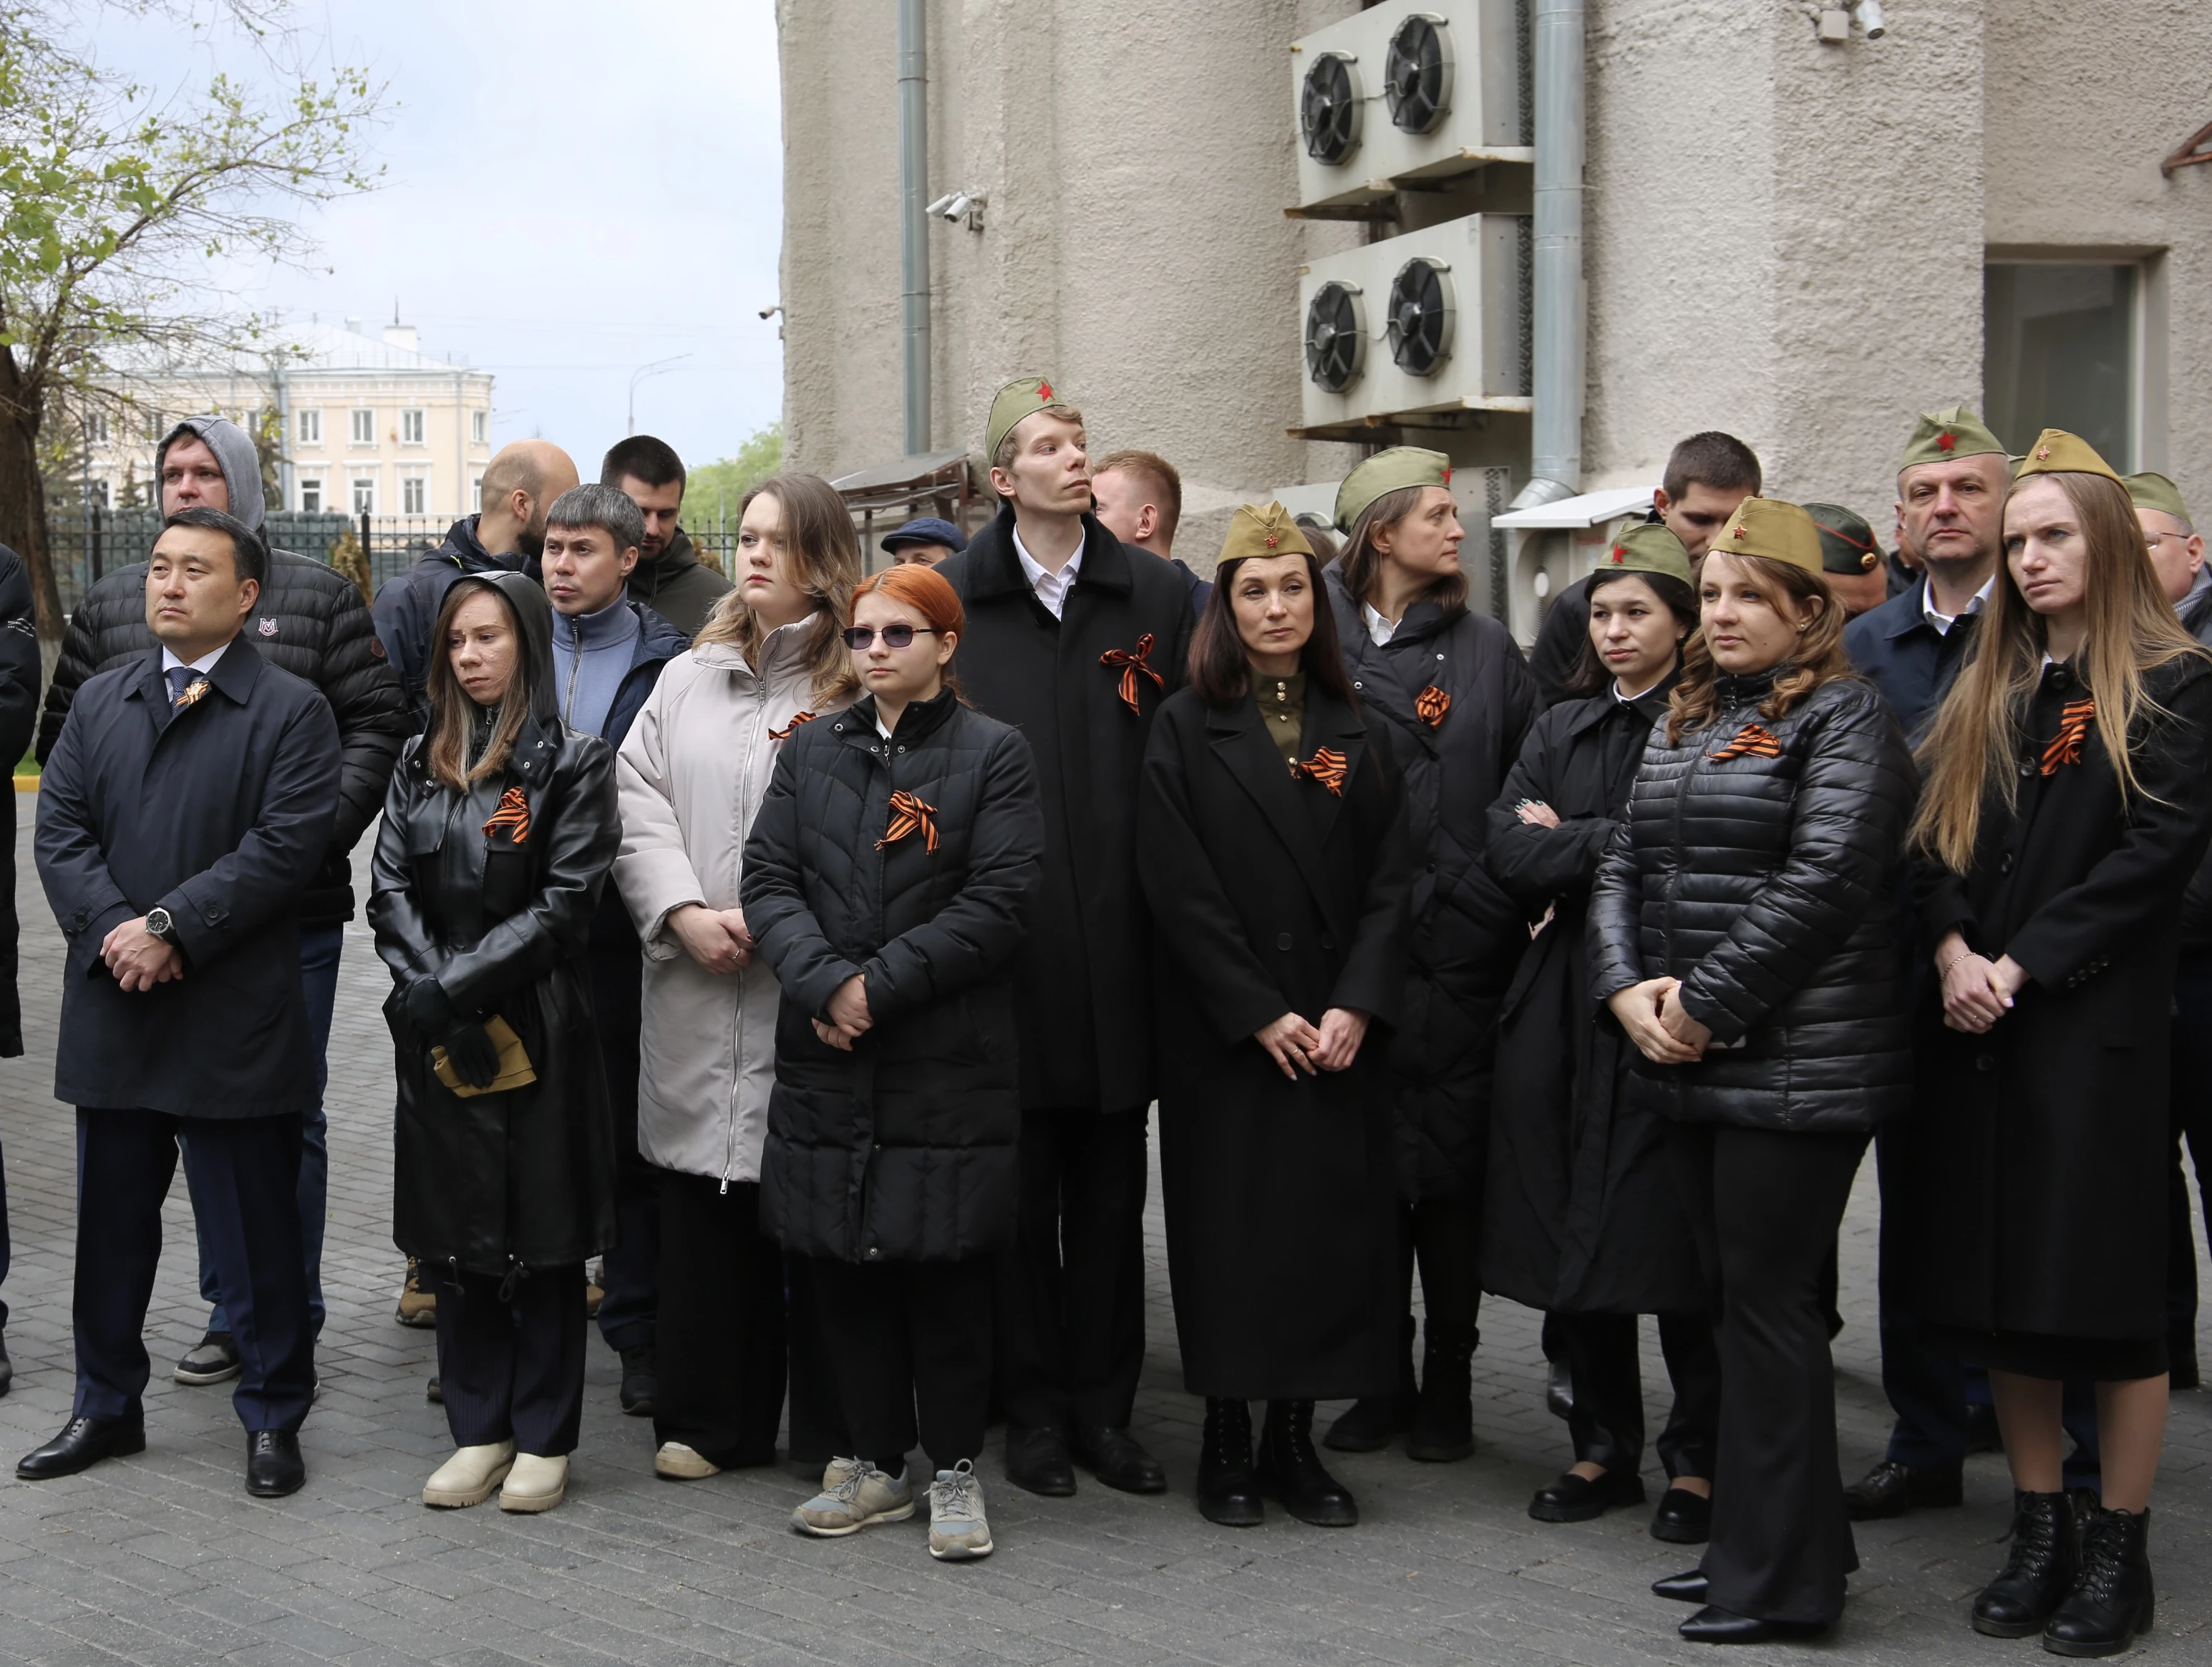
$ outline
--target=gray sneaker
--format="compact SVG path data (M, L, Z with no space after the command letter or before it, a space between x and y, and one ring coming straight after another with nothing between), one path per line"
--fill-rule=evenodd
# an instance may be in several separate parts
M963 1458L952 1470L939 1470L929 1491L931 1514L929 1551L933 1558L946 1561L974 1560L989 1555L994 1548L984 1509L981 1484L973 1471L972 1462Z
M914 1515L915 1506L911 1482L904 1475L896 1480L870 1463L857 1460L834 1459L825 1474L823 1491L793 1511L793 1524L799 1531L818 1537L842 1537L878 1523L904 1521Z
M209 1330L197 1346L179 1360L172 1373L175 1381L185 1384L205 1385L221 1383L241 1376L242 1364L231 1332Z

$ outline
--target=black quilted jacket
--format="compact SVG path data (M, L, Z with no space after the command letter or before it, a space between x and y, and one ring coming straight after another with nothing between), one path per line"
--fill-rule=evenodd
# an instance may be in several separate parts
M1872 684L1853 676L1826 683L1778 720L1757 709L1772 690L1771 675L1723 679L1717 721L1668 745L1663 721L1655 730L1593 891L1589 928L1593 994L1598 1001L1649 977L1680 978L1682 1006L1715 1036L1702 1062L1674 1068L1638 1061L1636 1084L1652 1109L1681 1120L1821 1133L1869 1129L1910 1103L1913 1070L1894 879L1917 782L1897 720Z
M289 552L271 550L269 577L244 633L266 660L313 684L325 695L336 717L343 756L339 803L330 849L315 881L299 900L298 920L302 926L334 925L352 918L354 904L348 853L381 809L385 791L410 728L398 683L387 663L358 588L329 566ZM85 593L70 620L40 723L36 754L42 766L54 746L77 690L92 676L136 658L155 645L144 617L144 562L109 572Z
M1045 841L1031 749L1019 731L963 706L950 694L907 709L889 742L876 733L872 697L801 727L783 747L744 851L740 898L748 925L782 987L762 1181L761 1225L797 1254L864 1262L963 1260L1003 1246L1015 1229L1020 1098L1013 980L1026 906L1036 885ZM811 1027L840 984L856 973L864 976L872 1026L848 1053L822 1043ZM900 822L910 796L927 810L926 822Z

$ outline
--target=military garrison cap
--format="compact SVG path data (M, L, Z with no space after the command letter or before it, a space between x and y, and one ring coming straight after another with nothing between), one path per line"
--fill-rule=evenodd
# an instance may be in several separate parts
M1664 575L1687 585L1692 584L1691 563L1685 545L1671 529L1660 523L1648 522L1630 525L1615 538L1594 570L1593 578L1623 572L1647 572Z
M1335 524L1347 534L1360 514L1381 496L1405 488L1449 484L1451 472L1449 459L1441 452L1411 447L1394 447L1380 451L1357 465L1340 484L1335 503Z
M1310 557L1315 553L1303 530L1279 502L1271 501L1262 506L1242 505L1234 512L1218 560L1221 568L1240 560L1300 554Z
M1838 505L1813 502L1802 506L1814 524L1821 545L1824 570L1835 575L1860 575L1874 571L1881 564L1881 554L1868 521Z
M2165 475L2152 471L2127 476L2124 481L2134 507L2139 510L2150 510L2166 514L2186 526L2193 525L2177 485Z
M1825 572L1821 539L1812 518L1802 507L1782 500L1753 496L1745 499L1711 546L1710 553L1753 555L1793 565L1812 574Z
M1048 377L1027 376L1011 380L999 390L992 403L988 421L984 455L988 465L995 459L1000 444L1007 433L1029 416L1055 404L1064 404Z
M2076 472L2099 475L2124 485L2123 479L2087 441L2066 431L2046 428L2039 436L2015 469L2016 481L2039 473Z
M1963 405L1919 416L1898 468L1899 472L1914 465L1976 455L2008 455L2006 448L1976 414Z

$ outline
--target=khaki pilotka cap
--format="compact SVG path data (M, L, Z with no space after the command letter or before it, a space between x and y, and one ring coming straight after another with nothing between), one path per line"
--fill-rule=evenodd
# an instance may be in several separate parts
M1978 455L2008 456L2007 449L1976 414L1963 405L1919 416L1899 465L1899 473L1917 465Z
M2151 471L2125 477L2123 483L2128 490L2133 506L2139 510L2151 510L2170 515L2185 526L2194 526L2176 484L2165 475Z
M1825 572L1823 551L1818 529L1803 507L1785 501L1754 496L1745 499L1711 546L1708 553L1753 555L1793 565L1818 575Z
M2054 429L2045 429L2014 469L2015 481L2040 473L2077 472L2101 476L2125 487L2125 483L2094 447L2076 435Z
M1881 556L1869 524L1864 519L1839 505L1814 502L1802 506L1815 525L1822 548L1825 571L1838 575L1857 575L1872 572L1881 564Z
M1449 487L1452 471L1449 459L1441 452L1411 447L1395 447L1381 450L1356 466L1340 484L1334 506L1335 525L1347 535L1361 514L1381 496L1401 489L1434 485Z
M984 456L988 466L992 463L1006 435L1022 420L1050 405L1062 403L1048 378L1041 376L1020 377L1003 386L994 398L988 415Z
M1302 554L1310 557L1316 554L1310 544L1287 510L1278 502L1271 501L1262 506L1242 505L1235 510L1218 559L1218 574L1231 563L1247 559Z
M1647 572L1663 575L1692 586L1692 564L1685 545L1671 529L1660 523L1634 523L1623 530L1593 570L1593 578L1619 572Z

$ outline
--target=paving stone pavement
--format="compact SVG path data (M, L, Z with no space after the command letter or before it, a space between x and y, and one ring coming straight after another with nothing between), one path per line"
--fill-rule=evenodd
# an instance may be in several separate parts
M1564 1427L1544 1411L1535 1315L1492 1304L1477 1361L1478 1456L1459 1465L1416 1465L1400 1453L1331 1459L1360 1497L1364 1521L1352 1531L1314 1530L1281 1518L1243 1532L1205 1524L1191 1503L1200 1407L1181 1391L1157 1199L1147 1227L1151 1347L1138 1409L1138 1433L1167 1463L1172 1492L1133 1499L1086 1481L1074 1500L1039 1500L999 1481L996 1452L982 1466L998 1554L976 1566L933 1564L920 1521L823 1543L793 1535L787 1513L811 1488L781 1466L676 1485L653 1477L649 1424L618 1414L615 1358L593 1340L588 1408L567 1503L544 1517L425 1510L418 1489L450 1447L441 1411L423 1402L433 1340L392 1322L398 1264L388 1237L391 1074L379 1007L386 979L360 925L348 930L329 1090L332 1167L319 1402L302 1435L310 1482L290 1500L257 1503L241 1491L242 1439L222 1390L177 1386L165 1371L202 1329L183 1186L169 1200L167 1252L147 1331L157 1372L147 1399L148 1452L43 1486L0 1479L0 1660L70 1667L378 1667L836 1663L1407 1664L1710 1660L1672 1633L1681 1612L1644 1590L1694 1560L1650 1539L1639 1512L1569 1528L1531 1523L1526 1499L1567 1461ZM72 1112L50 1098L60 946L29 861L27 794L19 844L27 1058L0 1064L14 1262L6 1286L15 1387L0 1403L0 1457L26 1451L58 1429L71 1404L70 1302L74 1190ZM1936 1663L2040 1659L2036 1643L1984 1640L1966 1627L1968 1597L1997 1566L2009 1492L1999 1459L1970 1461L1966 1507L1863 1527L1847 1620L1831 1642L1730 1658ZM2177 1396L2154 1524L2159 1622L2141 1652L2179 1663L2212 1660L2212 1396ZM1887 1420L1878 1383L1873 1281L1875 1206L1869 1171L1856 1193L1843 1248L1844 1330L1836 1347L1845 1465L1853 1474L1879 1456ZM1646 1325L1651 1427L1663 1420L1664 1371Z

